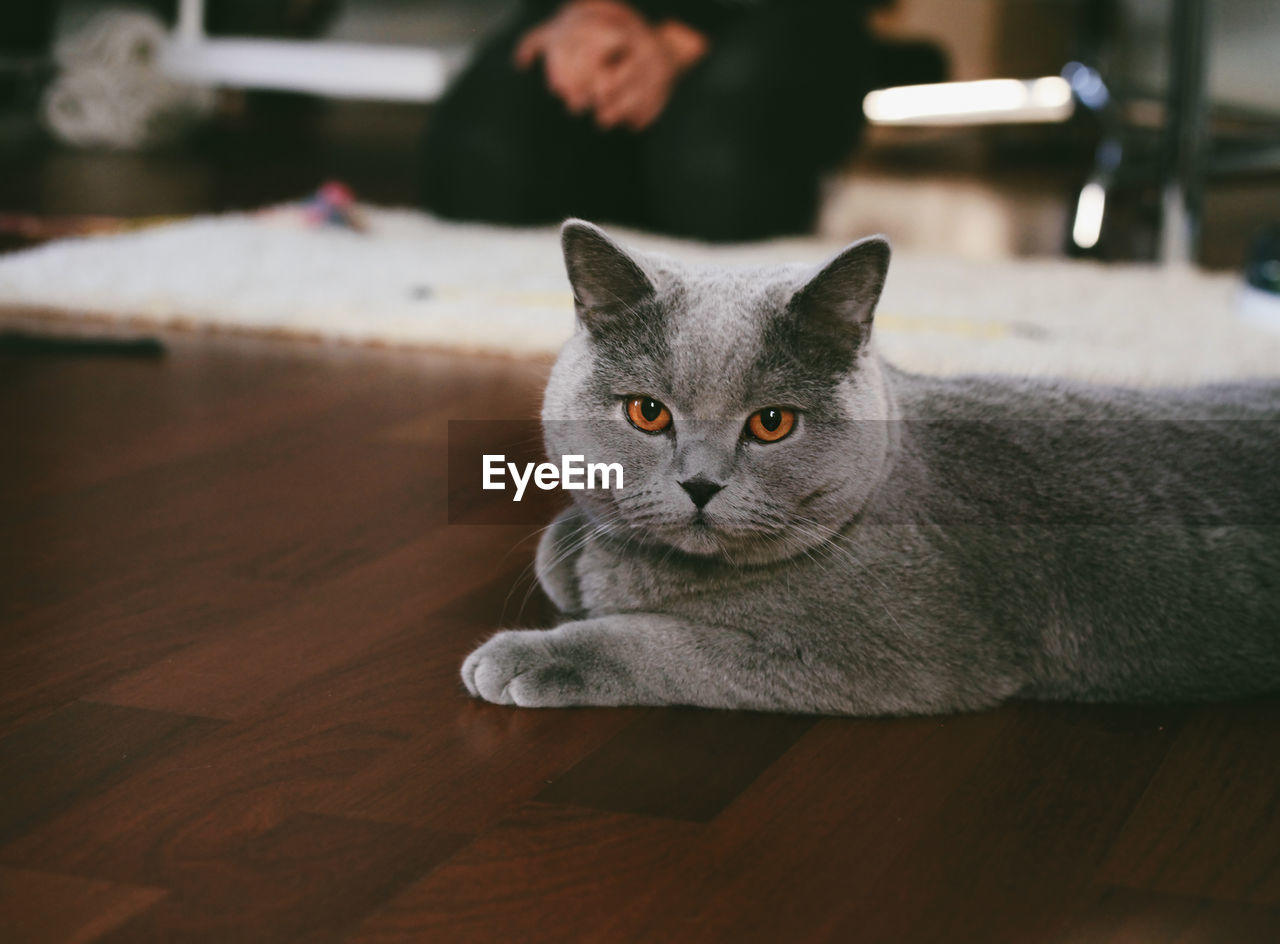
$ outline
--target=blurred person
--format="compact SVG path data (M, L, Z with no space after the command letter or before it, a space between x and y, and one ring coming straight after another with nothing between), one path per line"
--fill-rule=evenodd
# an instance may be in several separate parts
M522 224L547 222L573 215L633 224L668 233L712 240L750 239L808 230L816 217L820 174L848 154L862 129L861 99L873 81L875 54L865 23L871 0L526 0L506 26L486 40L432 113L425 144L424 197L427 207L443 217Z

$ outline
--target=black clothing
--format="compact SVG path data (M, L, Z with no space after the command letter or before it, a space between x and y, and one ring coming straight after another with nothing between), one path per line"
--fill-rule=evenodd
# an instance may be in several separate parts
M780 0L776 3L640 1L633 5L658 21L668 16L708 30L709 53L680 78L662 115L645 131L598 130L591 115L573 116L547 88L541 65L522 72L512 65L514 49L523 33L552 14L558 3L525 2L512 22L486 41L431 114L423 163L426 207L445 217L515 223L551 222L572 215L711 240L749 239L807 230L817 210L819 174L849 152L862 126L861 99L869 87L869 57L864 3L835 0Z

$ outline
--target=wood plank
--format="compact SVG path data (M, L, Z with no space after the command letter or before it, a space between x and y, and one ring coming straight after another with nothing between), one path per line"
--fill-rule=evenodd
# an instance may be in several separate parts
M76 801L0 848L0 863L137 884L173 888L178 877L199 863L236 859L248 843L309 808L312 799L334 789L400 742L392 734L350 719L265 718L251 724L227 724L214 733L173 746L168 753L101 790L81 795Z
M699 825L530 803L473 843L430 876L408 888L368 918L347 940L352 944L388 944L404 941L446 940L458 944L504 940L554 944L566 941L613 942L631 939L633 926L650 905L647 892L668 865L699 835Z
M1039 940L1056 930L1081 905L1098 866L1172 744L1187 715L1183 708L1018 704L1003 709L1011 716L1009 725L978 766L957 782L927 833L901 851L875 880L852 891L847 912L832 926L831 940L897 941L980 940L991 943Z
M443 522L443 502L415 458L398 449L393 462L383 449L361 452L362 460L345 464L346 472L367 478L358 500L334 501L345 485L308 469L308 460L332 467L339 450L331 444L319 452L299 447L298 437L278 437L284 449L265 465L258 449L231 450L214 460L199 460L127 477L105 487L80 491L56 516L37 516L0 529L0 588L7 631L0 643L0 729L99 687L117 675L132 671L280 603L280 598L308 585L323 582L429 533L433 520ZM52 645L65 653L53 666L45 654Z
M0 642L0 737L39 720L68 702L86 697L118 676L151 666L192 643L271 605L279 596L277 589L233 578L221 579L178 580L168 584L146 581L143 567L134 592L123 594L119 600L80 601L83 609L68 608L46 635L15 639L9 626Z
M990 712L943 719L849 720L822 719L723 812L684 857L667 865L652 907L638 924L634 939L649 942L719 940L830 939L833 927L856 909L857 889L874 883L909 848L931 834L958 781L981 768L1011 722L1008 712ZM845 939L868 940L861 933Z
M502 570L476 589L432 613L420 631L400 636L356 661L300 686L289 695L290 711L303 711L312 721L341 717L397 736L397 746L369 764L336 789L314 799L311 808L326 812L449 829L477 831L495 822L644 714L641 709L524 711L473 700L462 688L458 673L463 657L476 643L501 626L545 625L551 605L538 593L526 604L520 574L528 579L523 552L510 558L511 570Z
M161 662L118 680L95 696L110 703L183 711L227 719L250 717L295 686L356 658L382 639L420 629L431 610L483 582L487 575L468 562L493 550L495 539L491 531L479 528L451 528L447 539L437 530L368 565L357 568L328 583L291 597L204 642L197 642Z
M1061 936L1053 939L1051 944L1220 944L1272 944L1280 939L1280 911L1257 906L1168 895L1136 889L1101 887L1095 900L1074 917Z
M221 404L228 374L233 379L234 407L224 406L221 422L238 436L231 442L189 454L162 430L132 448L152 457L129 475L47 496L35 490L49 480L52 471L39 463L28 494L0 505L0 515L12 528L5 546L34 548L91 578L96 565L115 574L130 557L130 539L147 548L172 539L179 555L194 550L175 538L212 522L214 534L255 536L261 544L276 531L295 532L317 518L312 534L321 532L325 519L378 497L401 496L392 525L414 507L442 512L445 490L430 483L445 476L444 439L449 415L483 412L486 392L510 400L524 410L535 404L538 372L526 379L487 360L425 372L441 358L437 354L410 372L398 357L365 355L358 367L325 372L323 360L303 374L307 385L328 382L323 396L304 384L303 390L273 390L269 379L282 370L274 358L254 369L231 356L212 377L204 377L197 366L156 375L146 401L193 402L192 411L207 403ZM62 442L62 414L78 415L85 398L111 399L72 385L66 402L37 400L14 411L45 420L35 428L11 436L21 462L7 464L6 468L22 467L47 439ZM310 412L261 430L261 417L282 397L290 402L299 396L314 402ZM384 435L406 420L423 427L429 421L436 434L427 440ZM29 581L3 587L0 602L9 607L33 593ZM92 454L126 451L99 431ZM72 368L59 365L49 371L59 379ZM255 377L260 387L255 400L253 386L238 376ZM309 362L296 351L284 363ZM116 409L133 410L132 396ZM110 421L91 425L111 430ZM423 404L433 407L424 419Z
M712 820L814 724L814 718L741 712L721 712L690 709L651 710L540 792L538 799L550 803L562 803L618 812L704 822Z
M315 417L313 423L263 434L226 450L154 466L49 500L33 500L4 526L5 548L37 547L45 563L77 568L83 588L127 573L138 552L166 548L174 566L216 567L220 560L232 560L323 533L326 522L339 529L393 509L392 522L407 518L425 523L444 520L443 491L422 486L434 478L429 451L372 445L362 449L369 424L393 420L406 406L355 398ZM30 609L58 599L57 587L11 583L5 574L6 609L24 602ZM286 574L284 579L326 578L333 569L315 574ZM204 540L193 544L189 536L198 528Z
M9 628L0 646L0 733L172 653L275 603L281 587L289 591L328 580L426 534L444 519L443 440L450 411L481 412L475 400L491 392L517 403L526 402L545 366L513 371L509 360L468 359L466 369L440 355L315 350L249 345L235 345L175 353L171 370L148 373L150 385L122 397L98 396L75 379L81 362L59 360L43 370L51 377L72 379L60 396L39 397L18 412L53 418L19 436L20 456L38 441L64 439L60 416L85 399L127 414L142 402L177 402L199 417L204 404L233 401L220 415L225 426L253 431L193 454L146 465L133 473L53 495L36 495L8 525L0 525L0 617ZM300 391L273 381L277 374L301 378L303 396L326 380L330 392L316 399L324 406L263 433L256 418L280 399L294 401ZM409 415L425 430L422 404L431 402L436 441L398 440L381 434ZM42 651L53 644L66 652L51 675ZM154 459L149 442L126 441ZM117 452L104 441L99 452ZM88 426L113 428L110 420Z
M129 919L151 907L165 896L165 890L0 866L0 923L6 940L18 944L90 944Z
M1110 851L1099 877L1108 883L1186 896L1280 906L1280 699L1270 698L1237 705L1216 705L1199 709L1181 734Z
M9 359L4 364L10 386L7 392L19 406L0 419L0 434L23 447L16 460L0 467L0 509L11 513L18 499L25 505L154 466L207 454L330 410L352 391L378 382L366 368L363 378L348 369L339 384L325 364L258 350L256 361L246 365L242 357L219 356L216 349L202 355L174 357L159 362L133 361L114 362L91 358ZM154 391L159 384L178 388L179 396L155 397ZM218 390L218 397L200 395L205 390Z
M120 706L75 702L37 723L27 726L0 741L0 846L40 826L65 809L125 779L133 771L178 744L201 739L219 728L217 723L208 719Z
M458 832L492 822L615 732L628 713L605 717L589 712L574 713L569 723L551 713L521 712L475 702L464 694L456 673L463 654L504 604L496 590L511 582L503 573L475 592L473 600L444 607L425 630L428 615L417 614L378 644L371 637L327 667L304 657L293 688L277 677L279 697L243 723L229 723L214 737L180 751L102 796L83 802L47 827L0 851L0 860L137 882L162 881L190 857L230 855L240 840L303 810L347 817L435 826L439 831ZM494 529L474 529L488 541Z
M1034 940L1071 908L1170 742L1179 714L1019 704L994 712L952 718L887 721L823 721L712 824L708 842L689 860L672 866L670 888L658 898L641 940L776 940L803 926L807 939L838 941Z
M219 856L185 861L170 874L171 895L102 938L102 942L223 942L338 941L349 927L414 880L427 874L464 844L467 837L377 823L302 814L249 838L233 851L224 850Z

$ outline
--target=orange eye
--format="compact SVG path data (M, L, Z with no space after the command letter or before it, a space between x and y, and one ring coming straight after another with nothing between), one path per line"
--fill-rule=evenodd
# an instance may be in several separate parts
M670 412L662 403L650 397L644 396L631 396L625 400L625 412L633 426L647 433L658 433L671 426L672 418Z
M784 438L792 431L795 421L795 413L791 410L779 407L764 408L751 415L747 424L747 431L757 440L767 443L776 442Z

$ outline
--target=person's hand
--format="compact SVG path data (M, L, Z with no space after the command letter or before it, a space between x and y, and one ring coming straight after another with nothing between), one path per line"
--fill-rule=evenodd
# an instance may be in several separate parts
M639 131L651 124L663 110L678 76L706 52L706 37L689 27L672 21L653 26L631 7L616 0L577 0L564 6L554 17L529 31L519 42L514 58L518 67L528 68L540 59L544 60L548 86L575 115L591 110L602 129L623 126Z
M590 110L594 104L593 89L598 75L623 58L637 37L649 28L643 17L630 6L617 0L576 0L563 6L553 17L526 33L517 46L515 60L518 67L527 68L542 58L549 87L575 115Z
M668 21L635 36L623 55L611 66L597 73L591 90L597 124L604 129L622 126L639 132L652 124L662 112L680 75L706 52L707 44L704 36L686 25L673 21Z

